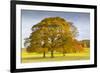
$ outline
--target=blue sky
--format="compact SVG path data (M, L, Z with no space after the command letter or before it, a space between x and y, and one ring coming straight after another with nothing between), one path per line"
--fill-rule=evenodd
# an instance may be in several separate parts
M39 22L45 18L50 17L59 17L63 18L68 21L73 22L73 25L76 26L79 32L79 36L75 38L79 39L77 40L90 39L90 13L85 13L79 12L81 13L77 12L62 12L50 11L46 11L32 10L21 10L21 18L22 32L22 38L21 36L22 40L22 47L24 47L23 42L24 44L24 39L30 36L31 31L31 27Z

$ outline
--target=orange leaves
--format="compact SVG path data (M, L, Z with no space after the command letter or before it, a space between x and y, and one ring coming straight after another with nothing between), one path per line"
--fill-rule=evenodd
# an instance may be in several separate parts
M54 51L65 52L63 51L67 52L71 51L70 52L74 49L75 50L77 48L81 49L80 48L77 42L78 41L72 40L76 37L72 36L78 33L74 33L76 32L76 29L74 25L71 24L73 23L70 23L64 19L60 17L48 17L50 18L46 18L44 19L40 22L32 27L32 33L30 35L30 39L29 37L30 41L29 42L30 44L27 49L30 51L41 52L45 52ZM43 44L40 43L43 42Z

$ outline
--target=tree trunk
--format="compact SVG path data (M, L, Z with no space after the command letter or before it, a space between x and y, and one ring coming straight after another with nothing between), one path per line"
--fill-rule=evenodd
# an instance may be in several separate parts
M63 56L65 56L65 51L63 46Z
M63 56L65 56L65 52L63 52Z
M44 51L43 54L43 58L47 57L46 56Z
M54 51L52 49L51 54L51 58L54 58L54 52L53 54Z

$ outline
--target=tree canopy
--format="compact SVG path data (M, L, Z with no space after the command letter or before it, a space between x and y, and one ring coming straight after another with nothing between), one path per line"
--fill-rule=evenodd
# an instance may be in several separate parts
M68 50L72 49L76 51L77 51L82 48L78 46L81 46L77 40L75 40L75 38L78 34L78 30L77 29L73 24L72 22L68 22L68 21L60 17L49 17L47 18L46 18L41 21L35 25L33 25L31 29L32 31L32 32L29 37L29 39L28 37L25 41L25 45L27 49L28 52L32 52L43 53L44 58L45 57L45 53L50 52L51 52L51 57L55 57L53 55L54 51L62 52L63 54L67 52L68 52ZM78 50L75 50L76 49Z

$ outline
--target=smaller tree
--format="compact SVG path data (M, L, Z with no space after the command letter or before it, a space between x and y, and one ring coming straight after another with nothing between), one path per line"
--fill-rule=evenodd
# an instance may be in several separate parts
M90 48L90 40L84 40L80 41L83 47L86 48Z

